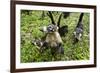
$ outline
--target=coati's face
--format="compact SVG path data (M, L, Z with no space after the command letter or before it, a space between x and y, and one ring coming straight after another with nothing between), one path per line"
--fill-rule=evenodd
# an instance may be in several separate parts
M74 33L74 37L79 40L81 39L83 31L81 28L76 28L76 31Z
M56 31L58 31L58 29L57 25L56 25L50 24L52 25L44 26L41 28L40 27L40 31L47 33L52 33Z
M58 31L58 29L57 25L56 25L50 24L52 25L47 26L47 31L48 33L52 33L56 31Z

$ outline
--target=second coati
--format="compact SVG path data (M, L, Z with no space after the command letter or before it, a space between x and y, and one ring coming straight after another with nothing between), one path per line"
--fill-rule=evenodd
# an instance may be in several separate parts
M79 20L75 29L74 34L74 40L73 44L76 44L79 40L80 42L83 32L83 25L82 21L84 14L85 13L81 13L79 19Z

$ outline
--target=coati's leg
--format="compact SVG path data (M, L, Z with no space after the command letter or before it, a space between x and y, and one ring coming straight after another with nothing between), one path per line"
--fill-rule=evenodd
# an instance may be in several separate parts
M64 49L61 43L60 42L57 46L58 53L60 54L64 54Z
M53 59L54 61L61 60L62 56L64 53L64 49L61 43L58 43L57 46L53 47L52 46L51 53L53 57Z
M62 44L60 44L62 43L58 44L57 49L57 53L58 51L57 56L57 60L61 60L64 54L64 49Z
M78 43L78 41L80 41L82 37L83 31L83 22L82 21L84 13L81 13L79 17L79 20L74 32L74 43L72 44Z
M52 48L51 51L52 55L57 54L64 54L64 49L62 45L63 44L56 44L58 45L54 47L50 47Z

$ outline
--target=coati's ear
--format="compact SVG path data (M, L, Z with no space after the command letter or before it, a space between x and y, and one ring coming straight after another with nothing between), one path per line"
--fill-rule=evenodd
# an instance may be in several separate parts
M59 29L58 25L57 27L57 31Z
M54 26L55 30L58 30L60 28L56 25Z

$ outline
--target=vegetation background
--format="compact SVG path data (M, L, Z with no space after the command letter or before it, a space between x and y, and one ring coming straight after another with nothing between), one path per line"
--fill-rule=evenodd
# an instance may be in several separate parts
M42 15L43 11L38 11L32 10L34 11L25 10L21 10L21 33L20 31L21 37L21 50L20 48L21 52L20 51L21 55L21 61L22 63L33 62L39 62L50 61L54 61L52 54L51 55L50 49L45 50L43 53L40 53L36 47L36 46L32 44L32 39L35 38L42 38L40 37L44 36L44 32L43 34L40 30L39 32L39 27L46 25L49 25L51 22L50 18L46 15L47 11L44 11L45 14L44 17ZM74 45L72 44L73 40L73 33L78 21L80 14L80 12L71 12L69 18L68 16L65 20L62 16L61 21L61 26L66 25L68 25L68 32L65 37L62 37L64 48L64 55L62 56L61 57L60 61L64 61L77 60L88 60L90 56L89 47L89 25L90 21L89 23L90 18L89 20L90 16L89 13L84 13L83 22L84 30L83 34L82 39L81 41ZM56 10L53 14L55 22L56 21L58 21L58 17L61 12L56 12Z

